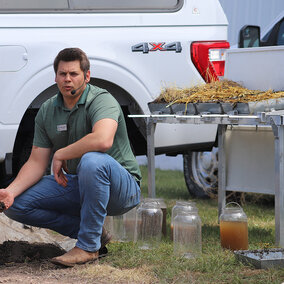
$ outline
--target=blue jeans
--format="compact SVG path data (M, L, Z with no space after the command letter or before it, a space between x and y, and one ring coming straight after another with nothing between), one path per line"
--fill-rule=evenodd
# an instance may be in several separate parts
M52 175L45 176L36 184L17 197L12 205L8 210L4 211L9 218L28 225L50 229L69 237L77 239L76 246L84 250L92 252L97 251L100 247L100 237L102 232L102 228L106 215L114 216L123 214L139 204L140 200L140 189L134 177L112 157L104 153L96 152L90 152L83 155L77 169L77 175L67 175L68 180L68 184L65 188L57 184L57 183Z

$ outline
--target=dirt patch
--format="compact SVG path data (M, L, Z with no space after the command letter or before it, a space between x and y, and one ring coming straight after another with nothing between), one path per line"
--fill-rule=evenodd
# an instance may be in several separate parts
M3 265L11 263L20 263L35 262L52 258L52 257L61 255L65 253L65 250L53 244L41 243L37 243L31 244L27 242L23 241L5 241L0 247L0 265Z
M55 256L60 255L74 247L77 241L48 230L27 226L9 219L4 215L0 213L0 284L4 283L15 284L13 283L30 284L79 284L87 284L91 283L102 284L110 283L121 284L129 283L133 284L138 283L148 284L159 283L152 274L148 267L125 269L116 268L111 265L105 263L99 262L95 264L78 265L73 268L62 268L51 263L49 259ZM105 259L110 258L111 262L111 251Z
M16 283L29 284L74 284L87 284L91 283L102 284L110 283L121 284L130 283L134 284L143 283L148 284L157 283L156 279L151 274L147 267L142 267L138 269L121 269L113 267L107 264L93 264L79 265L72 268L65 268L52 264L48 259L62 254L66 251L56 244L42 243L31 243L24 241L5 241L0 247L0 283L7 283L12 284Z

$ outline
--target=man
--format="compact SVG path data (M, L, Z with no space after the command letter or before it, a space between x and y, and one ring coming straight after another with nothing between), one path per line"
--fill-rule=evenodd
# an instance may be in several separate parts
M85 53L77 48L67 48L59 52L54 62L55 80L59 89L59 93L44 103L36 116L34 139L31 155L20 171L15 180L5 189L0 189L0 201L5 204L5 214L10 218L29 225L51 229L69 237L77 239L76 246L68 252L61 256L51 259L53 263L68 266L95 261L98 257L100 248L110 241L110 237L103 229L103 225L106 215L121 215L137 205L140 200L140 190L139 186L141 178L139 167L131 150L127 134L125 122L122 111L118 103L107 91L88 84L90 80L90 63ZM47 167L52 153L54 153L52 160L53 175L44 176Z

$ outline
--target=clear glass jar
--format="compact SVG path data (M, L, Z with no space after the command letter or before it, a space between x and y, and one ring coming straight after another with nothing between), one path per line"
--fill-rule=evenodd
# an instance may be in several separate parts
M175 205L174 205L172 209L171 220L171 240L173 240L173 229L174 219L179 211L183 209L184 208L196 208L194 209L198 210L194 202L192 201L177 200Z
M123 215L123 220L125 235L125 240L128 241L134 241L135 230L136 220L136 215L137 209L135 206L134 208L124 214Z
M248 250L248 230L247 217L242 208L238 203L231 202L224 207L220 216L220 232L221 246L228 249L235 250ZM233 207L229 207L229 205L236 205Z
M115 241L120 242L124 242L126 240L125 227L124 229L123 215L116 215L118 216L113 216L113 230L112 239Z
M104 226L107 231L112 235L113 235L113 216L106 216L104 222Z
M139 247L143 249L150 249L158 246L161 240L162 226L163 214L159 204L157 201L149 200L143 200L138 208L137 207L136 219L135 242L137 242Z
M190 206L184 206L183 208L177 211L177 215L174 217L173 224L173 232L174 250L174 254L188 258L193 258L197 257L201 254L202 248L201 224L201 220L198 214L198 211L196 207L195 208Z
M166 204L163 199L164 198L144 198L143 200L147 202L150 201L154 201L158 202L161 210L162 210L163 214L162 229L162 233L165 238L167 235L167 221L166 223L167 215L167 208Z

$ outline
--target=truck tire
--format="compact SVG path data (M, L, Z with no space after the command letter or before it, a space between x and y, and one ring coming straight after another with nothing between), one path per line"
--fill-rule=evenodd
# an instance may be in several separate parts
M213 198L217 196L218 188L218 148L214 147L211 152L192 152L183 155L184 167L184 176L187 187L189 192L192 197L197 198Z

